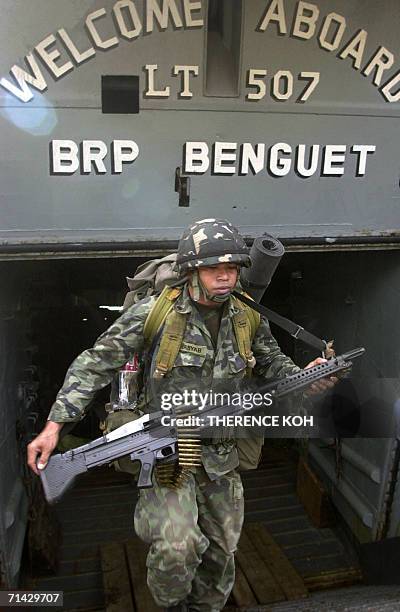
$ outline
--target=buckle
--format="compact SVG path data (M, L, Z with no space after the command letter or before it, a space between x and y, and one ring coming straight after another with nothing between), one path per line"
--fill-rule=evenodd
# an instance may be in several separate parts
M299 334L300 334L301 331L304 331L304 328L302 326L298 325L297 330L296 329L295 333L291 334L295 339L297 339Z
M153 378L158 379L160 379L164 377L167 372L167 369L165 368L156 367L153 373Z

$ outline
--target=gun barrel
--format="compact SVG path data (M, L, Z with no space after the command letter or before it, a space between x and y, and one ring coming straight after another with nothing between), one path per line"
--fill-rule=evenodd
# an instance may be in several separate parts
M361 347L354 349L342 354L341 356L343 360L348 361L350 361L364 354L366 349L364 347Z
M278 382L276 386L276 391L272 393L278 398L306 387L313 382L348 369L352 366L351 361L365 353L365 349L361 347L338 356L338 357L329 359L326 363L320 364L310 368L301 370L301 371Z

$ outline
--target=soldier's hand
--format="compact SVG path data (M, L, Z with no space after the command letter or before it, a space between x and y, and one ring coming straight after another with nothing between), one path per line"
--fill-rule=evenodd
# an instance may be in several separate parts
M329 377L316 381L310 385L305 393L307 395L315 395L320 394L325 392L329 389L333 388L336 383L338 382L338 378L334 376L329 376ZM307 369L327 362L327 359L319 357L309 363L304 369Z
M63 425L62 423L55 423L51 421L48 421L45 427L42 431L27 447L27 462L29 467L35 474L39 475L39 470L44 469L52 452L57 445L59 437L59 433Z

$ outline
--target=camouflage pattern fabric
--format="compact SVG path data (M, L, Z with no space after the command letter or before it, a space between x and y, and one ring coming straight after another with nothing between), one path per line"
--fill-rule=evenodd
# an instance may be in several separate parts
M163 379L160 387L155 381L143 390L138 400L138 410L145 412L154 412L160 409L156 392L170 393L181 392L185 389L209 389L222 381L239 380L246 376L246 364L239 353L233 328L232 316L237 310L231 299L224 306L216 348L214 348L211 336L206 324L192 302L186 286L174 306L177 311L188 315L184 339L174 367ZM147 315L156 299L152 296L131 307L105 332L100 336L93 348L87 350L77 357L68 370L63 386L59 392L48 418L56 422L78 421L84 416L86 408L98 389L107 385L121 366L136 353L143 353L143 328ZM283 377L299 370L290 358L284 355L270 332L268 322L262 319L253 341L252 348L256 360L255 373L267 379ZM202 463L210 478L215 479L237 467L238 457L235 442L228 439L216 444L203 446Z
M201 266L209 266L221 263L235 263L246 266L251 266L251 261L247 245L235 226L225 220L211 218L199 220L185 230L179 243L176 262L178 267L181 272L197 268Z
M243 492L239 476L234 470L239 464L235 440L227 439L202 446L202 468L193 469L188 481L176 491L155 484L151 490L141 490L135 514L135 524L138 535L151 544L148 560L148 583L158 605L171 606L187 596L192 611L220 611L234 583L234 565L233 554L239 537L243 519ZM70 366L63 385L49 414L49 419L58 422L76 421L82 418L96 391L109 383L117 370L136 353L143 353L143 326L155 299L151 296L132 306L98 339L93 348L84 351ZM186 287L174 305L176 311L188 313L184 340L174 366L162 382L162 391L171 393L201 386L208 388L217 381L232 381L246 377L246 365L239 353L232 324L232 316L237 309L231 299L224 304L217 344L214 348L210 333L199 312L192 302ZM268 379L285 376L299 370L292 360L283 354L271 334L266 320L262 319L251 346L257 362L255 368L256 373ZM156 397L149 384L138 399L138 406L141 411L152 412L158 410Z
M233 471L212 482L203 470L197 469L180 489L174 490L154 484L152 489L142 490L135 511L135 529L140 538L151 545L147 559L148 574L147 583L158 606L169 607L185 600L191 612L218 612L223 608L234 584L235 573L234 556L243 523L243 488L239 474Z

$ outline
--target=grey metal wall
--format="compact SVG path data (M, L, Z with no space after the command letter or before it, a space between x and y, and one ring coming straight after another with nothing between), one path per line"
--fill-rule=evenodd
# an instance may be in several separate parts
M323 0L313 3L320 11L316 33L308 41L290 36L298 4L292 0L283 3L288 33L280 36L275 22L263 32L256 31L268 4L261 0L243 1L238 96L232 95L227 74L229 61L221 60L216 69L226 90L206 90L206 27L173 27L169 19L167 30L143 33L131 42L119 36L116 46L108 50L96 49L95 55L56 81L32 51L48 85L44 94L34 91L34 99L24 104L0 87L0 245L53 243L55 250L64 243L116 242L131 241L133 248L159 240L176 240L183 226L195 218L216 215L229 218L251 237L266 230L286 238L399 237L399 103L387 103L372 82L374 74L363 76L351 63L320 47L317 37L326 16L333 11L346 17L346 30L341 47L362 27L369 33L362 63L364 67L381 44L394 54L393 67L386 73L389 79L398 69L400 7L395 0L369 4L358 0ZM322 292L310 275L306 294L314 303L301 303L301 296L293 296L304 315L327 303L325 323L341 320L343 333L336 334L339 346L367 344L364 373L375 377L398 378L398 329L391 326L397 315L399 276L398 259L379 261L379 253L351 277L352 266L341 265L341 278L329 271ZM110 0L10 2L2 1L0 76L6 77L14 63L24 66L24 56L52 32L61 53L60 65L71 59L55 33L64 27L81 51L91 45L84 24L87 14L105 7L105 16L97 23L104 38L117 35L112 13L116 3ZM19 375L16 369L25 362L18 349L24 342L15 340L23 331L14 312L18 299L7 283L7 302L1 332L4 381L1 386L2 420L0 434L2 508L12 510L0 518L0 532L3 570L12 582L24 529L18 528L13 507L19 507L22 524L26 515L26 500L20 489L20 469L14 459L18 449L14 438L15 418L20 409L15 396ZM389 440L346 442L347 447L380 470L380 482L376 482L346 459L343 472L354 502L352 506L335 483L332 455L315 457L333 488L335 500L354 531L365 541L378 537L384 512L390 514L388 535L397 535L399 528L399 490L394 491L394 504L387 510L387 501L396 444ZM175 167L181 167L185 142L202 141L211 149L214 142L237 143L265 144L266 157L259 173L239 176L237 155L233 176L208 171L191 175L190 207L180 208L174 186ZM105 160L106 174L50 175L49 143L58 139L81 143L85 140L101 140L109 146L114 139L130 139L139 145L139 157L131 164L125 164L121 174L112 174L110 152ZM302 178L291 168L286 176L276 177L269 172L268 148L281 141L290 145L346 145L342 176L321 176L321 158L314 176ZM121 115L101 113L101 75L140 75L140 114ZM276 101L270 94L270 79L279 70L290 70L294 78L294 95L289 101ZM268 70L266 97L255 102L246 97L257 90L246 86L249 68ZM170 86L170 98L145 98L146 87L145 64L158 64L157 87ZM171 75L174 65L199 65L199 76L190 78L192 98L180 99L181 79ZM320 82L309 100L302 104L295 101L303 87L297 76L302 71L320 72ZM350 152L351 145L376 145L376 151L368 156L365 175L356 177L356 156ZM147 3L136 0L135 5L142 20ZM195 17L205 19L206 1ZM182 17L182 1L176 3Z
M24 104L0 86L1 179L0 204L2 213L1 244L45 242L131 241L137 246L139 242L178 238L181 228L194 218L212 215L227 216L251 236L267 229L283 237L322 237L398 236L399 212L398 130L399 102L388 103L374 84L375 70L366 76L353 67L353 58L341 59L338 54L362 27L368 33L360 68L364 68L381 45L393 54L393 66L381 77L381 85L397 72L399 8L395 0L367 5L360 0L320 0L312 4L320 11L314 35L306 40L291 35L298 5L292 0L283 3L287 34L279 35L276 19L263 31L258 31L269 3L259 0L242 3L241 36L237 26L231 33L241 50L238 74L238 96L233 95L229 87L207 90L207 26L185 28L183 1L175 2L183 25L175 28L170 17L165 32L155 24L151 33L145 31L145 0L133 2L143 27L142 33L130 41L121 37L112 15L117 2L94 0L87 3L37 0L28 6L23 0L3 3L0 75L13 82L7 71L16 63L27 70L23 56L32 51L48 87L43 94L31 88L34 98ZM97 173L50 176L49 143L58 140L101 140L109 147L115 138L136 141L140 154L132 164L123 164L122 174L112 174L110 151L105 159L106 175ZM236 167L232 176L219 172L192 173L190 207L180 208L174 188L174 169L181 167L185 142L206 142L211 160L214 142L236 143L235 160L226 164ZM140 114L101 114L101 75L139 75ZM95 23L103 38L116 37L116 45L107 50L95 49L95 54L79 66L71 59L56 32L63 27L81 52L94 46L85 28L85 17L101 7L106 11ZM56 81L32 48L51 33L56 39L48 51L60 50L59 66L71 61L72 69ZM322 47L317 39L329 14L334 12L346 20L341 43L334 52ZM318 167L310 178L301 178L295 170L295 149L299 144L321 146ZM260 172L239 176L241 144L265 144L265 158ZM347 146L342 176L321 176L322 148L327 145ZM272 145L284 142L292 148L291 168L285 176L272 176L268 151ZM293 76L293 94L289 100L276 100L270 93L271 83L278 70L289 70ZM198 65L199 75L190 77L191 98L180 98L181 76L172 76L173 65ZM215 46L213 58L221 82L229 81L230 60L238 54ZM258 89L247 85L249 69L267 70L265 97L250 101L247 96ZM145 64L157 64L156 88L170 87L170 97L149 98ZM297 76L304 71L319 72L320 82L306 102L295 102L306 83ZM366 156L365 175L356 177L357 154L350 152L353 145L374 145L376 150ZM207 5L203 0L191 18L206 21ZM328 39L336 34L332 27Z
M314 325L316 320L312 305L316 303L323 316L319 321L317 332L335 335L337 350L341 352L352 346L365 346L366 354L354 368L354 392L361 409L361 428L365 427L370 438L342 439L341 464L337 465L334 449L326 448L333 440L310 440L310 459L319 469L341 514L361 542L368 542L399 535L400 518L398 470L399 461L398 399L400 394L399 329L397 322L400 280L400 260L396 251L388 252L351 253L331 254L323 259L325 263L333 258L327 267L325 278L321 273L321 262L315 254L314 264L308 254L309 266L305 265L301 291L294 295L294 307L300 315L304 314L303 324ZM338 477L337 466L341 470Z
M0 275L0 410L0 498L1 502L0 521L0 582L5 585L17 587L18 576L26 528L28 504L26 484L24 480L24 448L19 438L29 427L27 416L34 411L35 389L33 370L29 367L32 360L32 351L27 334L29 322L25 308L23 287L18 276L9 276L2 271Z

